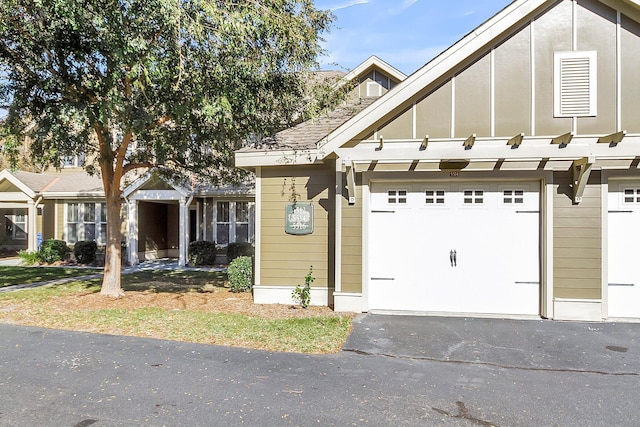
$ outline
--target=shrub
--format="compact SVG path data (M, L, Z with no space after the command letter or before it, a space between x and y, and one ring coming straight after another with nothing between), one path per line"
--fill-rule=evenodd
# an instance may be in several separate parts
M39 251L40 260L45 263L50 264L55 262L64 260L71 251L67 245L65 241L53 239L49 239L44 241L41 245Z
M96 260L97 245L95 241L79 241L75 243L73 252L75 257L76 261L81 264L90 264Z
M305 283L303 287L301 287L298 284L292 292L292 299L299 304L302 308L306 309L310 303L310 285L315 279L312 275L312 265L305 277Z
M33 252L23 251L25 250L18 252L18 256L21 260L21 264L29 266L32 265L39 264L41 261L39 252L35 251Z
M215 242L203 241L196 241L189 244L189 257L188 255L190 265L214 265L216 256L216 246Z
M251 291L253 282L252 278L253 278L252 258L247 256L240 256L233 260L228 267L227 273L230 286L232 292L246 292Z
M247 242L236 242L232 243L229 243L227 247L227 257L229 263L240 256L244 256L253 257L253 247L251 243Z

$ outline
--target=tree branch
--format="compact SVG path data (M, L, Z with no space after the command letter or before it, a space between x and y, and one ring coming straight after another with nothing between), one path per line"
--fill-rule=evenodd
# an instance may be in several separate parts
M155 166L153 163L149 162L142 162L138 163L130 163L124 166L123 169L123 176L125 175L129 172L136 169L145 168L149 169L154 167Z

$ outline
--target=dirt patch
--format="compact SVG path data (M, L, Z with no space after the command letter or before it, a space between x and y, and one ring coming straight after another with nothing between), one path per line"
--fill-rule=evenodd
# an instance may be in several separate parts
M231 293L228 288L216 287L209 287L200 291L166 292L154 290L172 286L176 287L174 283L153 282L147 282L144 287L151 290L137 291L127 291L125 297L116 299L102 296L98 293L77 294L53 298L48 301L47 305L49 309L60 311L75 310L128 309L153 307L171 310L196 310L210 312L218 312L239 314L270 319L291 318L338 315L326 306L312 306L306 309L302 309L298 306L277 304L254 304L252 293Z

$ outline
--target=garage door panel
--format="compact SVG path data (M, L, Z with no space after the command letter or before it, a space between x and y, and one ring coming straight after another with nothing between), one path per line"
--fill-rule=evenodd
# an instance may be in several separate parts
M538 185L534 183L518 183L510 185L467 183L388 183L372 187L370 222L370 250L369 267L371 275L368 292L369 308L375 310L406 310L440 312L518 314L537 314L539 310L539 200ZM394 249L394 255L385 255L384 245ZM385 259L392 261L387 266L381 265ZM402 207L398 207L400 195L403 199ZM399 189L406 189L406 193L400 193Z
M610 317L640 318L640 270L637 266L639 257L638 246L640 242L640 182L614 182L609 184L608 211L608 311Z

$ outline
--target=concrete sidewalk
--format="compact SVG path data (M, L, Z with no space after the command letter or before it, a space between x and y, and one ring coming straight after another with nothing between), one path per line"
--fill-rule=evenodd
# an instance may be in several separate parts
M595 323L563 322L544 320L521 320L473 318L381 315L363 314L354 319L352 332L342 350L356 353L445 362L479 364L501 367L533 370L600 373L618 375L640 375L640 324L626 323Z

